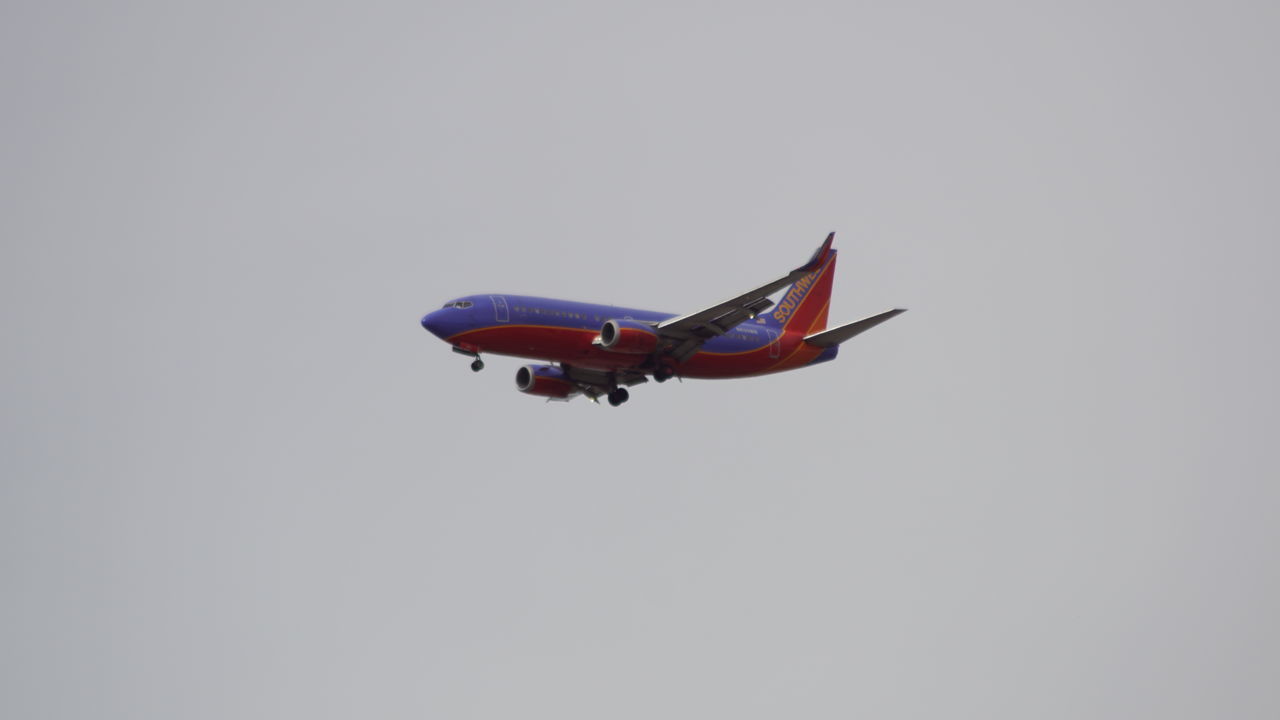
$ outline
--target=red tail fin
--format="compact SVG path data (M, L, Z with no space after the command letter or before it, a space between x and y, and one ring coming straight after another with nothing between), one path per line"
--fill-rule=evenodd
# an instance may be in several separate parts
M830 248L831 238L831 236L810 262L800 269L814 269L794 283L765 317L765 325L781 332L792 331L807 335L826 329L836 261L836 250Z

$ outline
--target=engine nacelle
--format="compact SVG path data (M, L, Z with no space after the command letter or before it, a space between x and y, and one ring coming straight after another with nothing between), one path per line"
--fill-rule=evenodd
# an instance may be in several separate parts
M566 398L578 391L578 387L570 381L561 368L545 365L526 365L518 369L516 376L517 388L523 393L556 398Z
M650 354L657 349L660 339L653 327L647 324L632 320L623 320L611 319L604 323L600 333L600 347L611 352L634 354Z

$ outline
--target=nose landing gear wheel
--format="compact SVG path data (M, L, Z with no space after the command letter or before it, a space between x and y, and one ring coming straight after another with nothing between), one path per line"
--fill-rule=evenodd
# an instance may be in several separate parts
M618 388L608 393L607 399L610 405L616 407L626 402L629 398L629 392L624 388Z
M478 372L482 370L485 366L483 361L478 358L471 363L470 367L474 372Z

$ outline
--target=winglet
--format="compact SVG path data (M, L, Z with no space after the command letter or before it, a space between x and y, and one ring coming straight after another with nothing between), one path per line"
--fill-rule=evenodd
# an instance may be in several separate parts
M831 248L834 238L835 233L831 232L822 244L806 264L796 269L797 272L812 272L818 270L825 264L832 252Z

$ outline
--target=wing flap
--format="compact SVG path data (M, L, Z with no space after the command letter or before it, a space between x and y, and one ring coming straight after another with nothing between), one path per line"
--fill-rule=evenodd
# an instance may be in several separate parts
M711 336L722 334L735 325L748 318L754 307L768 308L773 303L767 296L790 285L797 279L804 276L806 272L794 271L787 275L752 291L710 307L698 312L664 321L657 326L659 333L668 336L678 336L697 333L702 327L712 330ZM727 327L718 319L726 322L734 315L740 313L742 317ZM713 322L721 328L708 328Z
M561 368L571 381L585 388L592 388L598 390L607 390L614 386L631 386L649 381L644 373L638 370L626 369L611 372L561 364Z
M806 264L771 282L743 294L700 311L664 321L657 326L657 331L664 337L680 339L695 338L708 339L725 333L742 322L758 314L774 304L768 296L791 285L804 276L819 269L830 257L835 233L831 233Z

